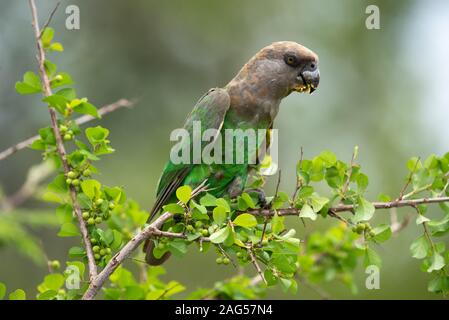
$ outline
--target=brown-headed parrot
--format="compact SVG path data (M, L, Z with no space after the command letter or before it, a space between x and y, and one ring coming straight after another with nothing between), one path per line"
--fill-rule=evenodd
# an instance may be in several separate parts
M210 128L219 130L221 136L225 129L270 129L277 114L281 100L294 91L312 93L318 87L320 76L318 66L318 56L307 48L295 42L283 41L274 43L263 48L251 58L225 87L211 89L201 97L186 120L184 127L188 132L192 132L192 128L195 121L201 121L201 132ZM161 211L163 205L172 202L176 202L175 192L180 186L188 185L194 188L207 180L208 191L217 197L228 196L232 198L240 194L244 189L249 172L254 166L249 163L249 159L256 150L245 150L248 155L242 163L214 163L210 164L198 163L181 163L175 164L171 159L166 163L158 184L156 201L150 213L149 222ZM147 263L151 265L158 265L164 262L169 256L169 251L159 258L153 256L154 243L151 239L143 245Z

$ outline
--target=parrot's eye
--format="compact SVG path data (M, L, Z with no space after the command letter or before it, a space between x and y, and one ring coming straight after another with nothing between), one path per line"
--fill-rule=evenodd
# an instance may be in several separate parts
M295 67L299 64L299 60L294 56L290 54L286 54L284 58L285 63L290 66Z

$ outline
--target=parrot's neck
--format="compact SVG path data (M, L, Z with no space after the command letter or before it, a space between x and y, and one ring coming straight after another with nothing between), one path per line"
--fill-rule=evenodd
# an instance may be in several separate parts
M269 94L267 94L267 90L255 90L255 88L246 82L234 81L233 79L226 87L230 97L231 102L230 105L230 111L237 116L238 119L243 119L246 121L256 124L271 124L278 113L281 99L280 99Z

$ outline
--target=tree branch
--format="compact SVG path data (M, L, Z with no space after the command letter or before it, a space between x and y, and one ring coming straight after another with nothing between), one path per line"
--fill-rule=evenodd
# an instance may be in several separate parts
M20 142L15 145L8 148L1 152L0 153L0 161L5 159L15 153L28 147L35 141L39 139L39 135L34 136ZM115 111L123 107L130 108L137 102L134 100L120 99L120 100L102 107L98 111L98 115L102 116ZM98 119L88 115L83 115L75 120L76 124L81 125L91 121Z
M449 202L449 197L438 197L434 198L425 198L406 200L402 200L398 201L396 200L389 202L372 202L373 206L377 209L386 209L404 207L414 207L421 204L441 203L445 202ZM334 207L329 208L329 212L335 213L342 212L352 212L356 209L356 205L345 205L341 204ZM277 209L276 212L279 216L290 216L299 215L301 209L293 208L286 208L282 209ZM260 216L272 216L275 214L275 210L266 209L255 209L251 210L248 210L247 213Z
M49 79L45 70L44 61L45 63L45 53L40 36L41 32L39 26L36 6L34 0L29 0L32 16L32 25L34 30L37 49L38 53L37 57L39 68L39 72L43 87L45 97L52 95L52 92ZM96 278L97 273L97 269L91 244L86 225L82 217L82 212L77 200L77 195L75 187L70 185L70 195L74 211L78 221L83 240L86 250L88 262L90 279ZM66 153L57 122L57 117L55 109L50 106L48 108L50 114L51 124L55 137L57 152L61 160L64 172L66 175L70 170L70 168L66 158Z

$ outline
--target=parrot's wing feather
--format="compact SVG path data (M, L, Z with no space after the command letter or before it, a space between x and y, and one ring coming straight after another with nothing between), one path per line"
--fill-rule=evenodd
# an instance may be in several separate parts
M201 135L207 129L216 129L220 132L226 113L230 106L230 99L229 95L225 89L215 88L210 90L199 99L186 121L184 127L190 134L190 152L192 153L193 126L195 121L199 121L201 125ZM159 181L156 200L149 217L148 222L152 220L156 214L160 211L162 207L173 195L178 187L181 186L185 178L189 173L194 165L190 164L175 164L169 161L166 165ZM197 182L201 183L202 181Z

